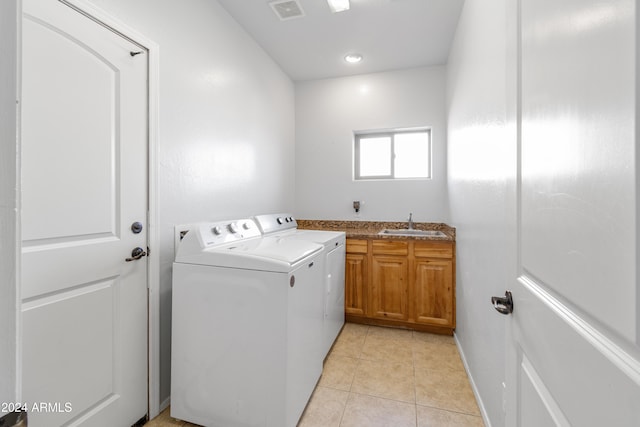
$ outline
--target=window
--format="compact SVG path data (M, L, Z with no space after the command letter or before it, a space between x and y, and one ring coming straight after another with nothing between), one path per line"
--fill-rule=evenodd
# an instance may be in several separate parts
M431 134L430 129L414 129L410 130L397 130L382 132L364 132L355 134L354 179L359 180L382 179L422 179L431 178Z

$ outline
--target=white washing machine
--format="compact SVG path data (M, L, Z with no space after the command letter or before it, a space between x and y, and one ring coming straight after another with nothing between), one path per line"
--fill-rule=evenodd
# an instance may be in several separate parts
M324 259L321 245L306 241L263 236L252 219L194 225L179 244L173 270L171 416L204 426L221 427L249 426L280 427L295 427L322 372L321 346L323 329L322 290L315 285L323 276Z
M342 232L315 230L297 230L297 222L292 214L285 213L277 214L257 215L255 219L264 236L276 236L303 240L323 244L325 261L323 282L321 284L323 291L324 322L323 329L323 358L326 356L342 328L345 321L345 290L344 292L346 250L345 245L346 233Z

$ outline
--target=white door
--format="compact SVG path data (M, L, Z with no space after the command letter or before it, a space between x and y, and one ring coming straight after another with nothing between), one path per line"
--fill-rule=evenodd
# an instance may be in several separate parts
M141 48L77 11L55 0L25 0L23 4L22 117L22 397L27 406L30 426L130 426L147 414L147 257L126 262L135 247L147 250L147 56ZM132 224L138 222L143 228L138 234L133 231Z
M640 426L640 398L639 299L637 270L638 212L636 205L639 186L637 179L637 78L636 3L632 0L520 0L519 46L519 160L516 204L517 270L512 284L513 312L508 318L507 365L507 426Z

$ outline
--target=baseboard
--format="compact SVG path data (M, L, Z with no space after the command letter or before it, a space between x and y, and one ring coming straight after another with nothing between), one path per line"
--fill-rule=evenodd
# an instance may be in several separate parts
M159 408L159 412L161 413L170 406L170 396L165 399L165 400L161 402Z
M469 368L464 352L457 337L457 335L454 331L454 338L458 351L460 355L472 389L480 410L481 415L485 425L485 427L493 427L488 417L488 415L482 399L479 393L472 375Z

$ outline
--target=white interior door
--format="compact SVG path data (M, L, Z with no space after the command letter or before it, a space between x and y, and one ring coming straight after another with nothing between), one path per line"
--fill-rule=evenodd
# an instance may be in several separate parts
M517 190L517 271L512 286L514 310L508 320L507 371L507 426L640 426L640 401L639 300L637 274L637 123L637 26L635 1L630 0L520 0L518 37L519 75L519 160Z
M29 426L130 426L147 414L147 257L126 262L135 247L147 249L147 56L140 47L57 0L23 0L22 115L22 374L23 400L28 404ZM131 225L138 221L143 229L135 234Z

